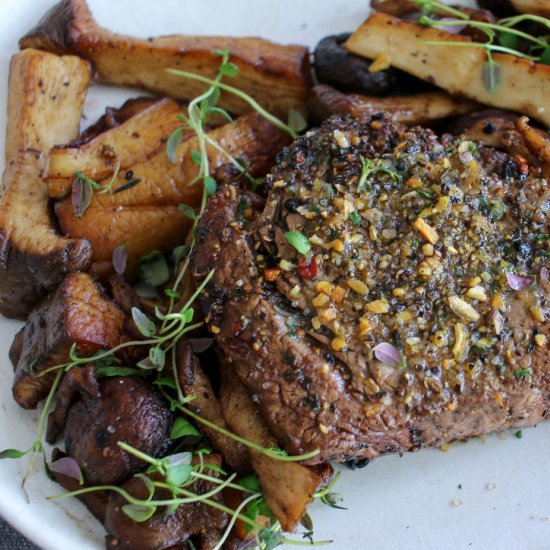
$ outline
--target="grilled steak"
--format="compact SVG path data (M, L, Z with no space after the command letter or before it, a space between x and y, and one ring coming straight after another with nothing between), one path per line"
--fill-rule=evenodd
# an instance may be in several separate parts
M211 197L197 232L197 246L193 261L194 276L201 281L212 268L217 269L202 299L207 319L219 347L259 406L273 433L291 454L321 449L314 461L341 461L434 446L496 430L535 424L550 415L548 238L549 182L522 158L451 136L438 137L429 130L402 126L379 118L361 122L348 118L332 118L282 151L268 179L269 194L263 212L256 217L246 205L247 196L228 186Z

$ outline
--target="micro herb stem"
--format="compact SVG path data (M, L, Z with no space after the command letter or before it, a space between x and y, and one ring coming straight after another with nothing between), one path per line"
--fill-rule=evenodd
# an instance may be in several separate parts
M226 528L223 535L217 543L213 550L220 550L230 534L232 529L238 518L242 510L251 502L261 497L261 493L256 493L249 496L241 502L232 515L231 519ZM243 489L241 486L241 490Z
M506 18L499 20L499 24L508 29L512 26L516 25L524 21L531 21L545 26L550 28L550 19L540 16L529 14L522 14L520 15L514 16Z
M241 437L223 428L216 424L205 419L178 403L174 405L180 410L198 422L234 440L271 458L282 461L293 462L303 461L314 457L321 453L319 449L310 452L302 455L294 456L284 456L279 452L265 448L251 441Z
M430 12L437 10L454 16L462 20L468 20L469 16L465 13L452 7L442 3L432 0L416 0L416 5Z
M274 125L286 132L294 139L298 138L298 133L292 128L267 111L255 100L247 94L232 86L219 82L216 84L222 90L229 92L243 100L247 103L259 114ZM206 77L191 72L168 68L166 71L172 74L186 78L193 79L207 84L214 85L216 81Z
M424 16L421 21L427 23L431 26L436 27L443 27L447 26L451 27L459 25L471 27L484 31L488 29L499 31L504 31L509 34L511 34L535 43L540 46L545 47L548 45L544 40L519 30L508 27L504 27L498 23L488 23L469 20L457 20L445 21L432 19L426 16Z
M438 45L447 46L468 47L484 49L486 51L492 51L509 54L521 58L536 62L539 58L535 56L531 56L527 54L505 47L492 44L486 44L474 42L458 42L436 41L422 41L421 44L426 45Z

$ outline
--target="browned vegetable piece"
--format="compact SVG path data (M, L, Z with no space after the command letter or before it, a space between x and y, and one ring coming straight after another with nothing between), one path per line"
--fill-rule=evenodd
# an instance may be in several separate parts
M307 48L293 45L284 46L259 38L207 37L199 36L170 36L151 39L141 39L112 33L98 26L84 0L63 0L45 15L38 25L19 41L22 48L32 47L60 53L70 53L82 56L93 64L97 80L110 84L136 87L180 99L192 99L204 91L204 84L166 73L168 67L197 73L214 78L220 65L220 57L212 52L228 47L231 54L230 60L238 66L240 71L230 83L253 97L269 110L286 117L289 108L302 109L308 94L309 80L309 57ZM250 112L250 108L246 103L232 95L222 95L220 105L234 113Z
M108 178L118 169L121 176L125 175L127 169L133 165L147 160L147 156L164 144L172 132L182 124L175 116L182 111L177 103L168 99L163 99L142 110L121 124L105 131L81 146L56 146L48 154L46 168L43 178L49 183L49 196L53 198L62 198L67 192L75 178L75 172L82 172L92 179L97 180Z
M90 244L85 241L60 237L54 229L48 206L47 185L39 178L45 164L40 151L46 151L58 141L69 141L77 135L83 103L90 76L89 64L75 57L62 57L35 50L27 50L14 56L11 61L8 100L8 117L6 157L7 161L0 191L0 313L8 317L24 318L37 302L56 287L67 272L88 268L91 258Z
M143 522L135 522L124 513L121 507L128 503L122 496L112 492L106 511L105 526L108 533L107 542L107 550L143 550L177 548L183 548L184 543L191 537L199 536L201 541L200 549L213 547L203 545L206 538L211 540L208 532L215 531L219 533L227 525L228 519L227 514L200 501L181 505L172 514L165 514L166 507L160 507L151 518ZM149 495L148 488L140 478L133 478L123 484L122 488L135 498L146 499ZM214 482L198 479L185 488L196 494L204 494L216 488ZM221 459L219 455L212 454L204 456L204 463L221 466ZM157 489L154 496L155 500L164 500L173 498L171 493L162 489ZM207 468L204 473L213 477L219 477L219 472ZM221 493L217 493L209 499L223 504ZM159 480L157 475L151 478Z
M472 43L468 37L452 34L441 30L425 27L381 13L374 13L352 35L344 45L350 52L370 58L374 58L383 53L389 57L392 65L423 79L431 82L453 94L461 95L488 105L523 112L550 126L550 66L539 64L507 54L493 53L493 60L500 65L500 84L492 91L483 78L483 67L486 60L486 54L483 48L425 44L432 41Z
M97 205L90 206L81 218L76 218L70 198L56 204L55 211L62 232L67 235L84 238L92 244L94 264L103 264L98 272L102 279L113 272L111 260L114 249L122 244L127 243L128 258L126 274L132 276L139 259L153 250L158 249L164 252L170 251L184 240L191 223L176 206L118 206L104 207Z
M193 353L189 342L181 340L178 346L178 376L180 385L185 396L194 396L193 400L186 405L197 414L223 428L228 429L220 404L214 393L210 381L201 368L198 360ZM242 476L250 472L251 467L249 454L243 445L213 429L203 425L199 425L200 429L207 437L213 448L222 455L224 460L232 470Z
M461 136L461 138L473 141L480 145L490 146L505 151L518 158L523 158L532 167L545 169L548 164L548 155L545 151L549 145L548 137L545 131L525 124L516 112L493 109L484 109L458 118L449 125L448 130L452 134Z
M21 407L31 409L36 407L38 403L48 392L55 374L53 372L40 376L42 371L67 361L70 348L75 342L78 355L91 355L99 349L104 348L108 349L117 345L120 341L125 315L116 305L104 296L102 290L89 275L82 273L72 273L67 275L55 293L30 314L25 327L23 349L16 368L13 390L14 399Z
M114 248L127 241L128 251L128 274L132 274L138 259L154 249L168 251L185 240L185 235L191 221L177 208L182 203L197 207L202 195L202 186L198 184L190 185L200 169L192 159L190 152L199 149L196 137L181 143L176 152L176 164L171 164L163 145L148 160L131 166L132 176L141 180L139 184L125 191L114 194L94 194L91 205L80 219L75 216L70 196L57 204L55 210L63 234L74 237L86 238L92 243L94 262L110 262ZM247 162L249 173L256 177L265 174L269 169L277 152L290 141L289 136L255 113L241 116L235 122L210 131L208 135L219 143L230 154ZM208 146L207 151L212 172L227 163L226 157L212 146ZM115 189L127 182L121 174L114 185Z
M542 165L543 175L549 177L550 175L550 139L547 134L538 131L529 125L529 117L523 116L516 119L515 126L520 135L525 145L534 157L538 159L540 164Z
M29 49L13 56L10 63L8 98L8 116L6 142L6 165L14 158L18 151L25 150L30 148L45 152L58 143L68 142L77 136L83 105L90 79L90 68L88 63L74 56L59 56L36 50Z
M333 86L343 91L350 91L363 93L375 96L387 94L396 84L397 79L395 70L388 69L371 72L369 69L373 61L354 55L343 48L343 43L350 37L349 32L338 35L324 37L317 45L314 54L314 60L315 74L320 82Z
M315 491L325 480L323 475L308 467L296 462L279 461L253 449L249 449L253 468L258 477L267 504L282 526L285 531L293 531L306 510L307 505L311 502ZM233 432L265 448L270 448L278 445L261 416L258 408L227 364L221 371L222 384L220 390L220 401L225 419Z
M403 17L419 11L419 5L413 0L372 0L370 2L372 10L378 11L398 17Z
M475 109L478 105L471 101L451 96L445 92L429 92L408 96L399 96L384 98L371 97L357 94L345 94L326 85L313 86L309 109L312 120L319 123L334 114L345 115L351 115L356 118L368 117L378 113L391 113L394 120L410 125L425 124L469 112Z
M131 474L144 468L146 463L120 448L117 442L121 441L152 457L164 456L171 446L170 431L173 418L167 404L149 382L136 377L111 377L95 380L93 367L87 376L82 371L87 368L77 367L66 375L59 389L56 407L50 416L48 431L48 441L53 444L62 430L67 454L77 461L87 483L93 485L116 484L128 478Z
M539 15L545 17L550 17L550 5L547 0L509 0L509 2L517 12L528 14L532 14Z

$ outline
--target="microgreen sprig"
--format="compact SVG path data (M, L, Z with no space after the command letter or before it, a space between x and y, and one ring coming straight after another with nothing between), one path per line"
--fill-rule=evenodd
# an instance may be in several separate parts
M399 184L402 180L402 176L396 171L384 165L377 165L374 161L365 159L363 156L360 156L361 168L361 173L357 187L357 191L358 193L362 192L364 188L371 192L371 189L367 182L372 175L376 173L383 173L388 175Z

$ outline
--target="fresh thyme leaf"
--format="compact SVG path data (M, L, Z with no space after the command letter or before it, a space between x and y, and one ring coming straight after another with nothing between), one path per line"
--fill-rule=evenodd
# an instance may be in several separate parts
M220 99L221 95L219 88L215 87L217 88L213 88L207 99L208 111L209 112L213 111L213 110L218 103ZM221 109L218 110L225 112Z
M261 489L257 475L252 474L242 478L238 483L247 490L252 493L260 493Z
M152 337L156 331L156 327L153 321L144 313L139 309L137 307L133 307L131 311L132 313L132 317L136 326L141 334L146 337Z
M432 200L433 198L433 194L432 192L421 189L416 189L415 191L422 197L428 200Z
M174 265L177 266L181 261L184 256L188 253L190 248L189 245L180 245L173 249L172 254L172 260Z
M31 450L21 451L17 449L6 449L0 452L0 459L10 458L11 459L15 459L20 458L25 455Z
M140 280L153 286L158 286L163 284L169 280L170 276L170 271L164 255L160 251L156 250L140 259L137 268L137 274Z
M190 154L192 161L196 164L200 166L202 162L202 156L200 152L195 150L190 153Z
M531 370L529 369L514 369L513 373L516 379L520 380L524 380L531 376Z
M239 71L239 67L233 63L231 62L226 62L221 65L221 66L219 70L220 74L227 77L233 77L237 75ZM219 90L219 87L215 89Z
M121 509L124 513L131 519L137 523L141 523L146 521L151 518L156 511L156 506L152 505L149 506L133 504L124 504Z
M164 294L170 298L177 299L181 298L181 293L178 292L172 289L165 289Z
M130 181L117 188L116 190L112 191L112 194L117 194L130 189L135 186L139 184L142 180L141 178L135 178Z
M90 205L92 199L93 191L92 187L87 179L83 179L78 176L74 181L72 186L71 201L76 218L81 218Z
M539 59L540 64L550 65L550 45L544 49L544 50L542 54Z
M179 207L180 211L185 215L192 220L195 220L196 216L194 209L190 206L186 204L180 204Z
M496 63L494 60L490 59L483 64L482 71L482 78L484 85L487 90L491 92L495 92L498 88L500 84L501 80L501 68L500 64Z
M308 126L308 121L300 111L291 107L288 112L288 117L287 122L288 126L294 130L299 133L305 130Z
M120 245L113 250L112 259L112 264L115 272L122 275L126 269L128 254L127 246L125 242L124 244Z
M201 436L200 432L186 419L182 417L178 417L174 422L171 430L170 437L173 440L188 436L199 437Z
M355 211L350 213L349 218L352 223L355 227L359 227L361 224L362 219L360 215L356 212Z
M216 181L213 177L207 175L204 179L204 187L208 196L210 196L214 194L216 190L217 186Z
M172 164L176 164L176 153L178 148L182 141L183 132L183 128L181 127L173 131L169 137L166 143L166 153L168 158Z
M519 41L518 37L514 34L509 32L503 31L499 33L498 39L500 44L501 45L507 48L515 50L519 49Z
M149 351L149 359L152 365L156 367L161 372L164 367L166 358L165 357L165 352L159 347L151 347Z
M207 114L213 116L219 116L225 119L230 123L234 123L234 120L229 113L223 109L216 107L211 107L207 110Z
M289 244L293 246L299 253L305 256L311 251L311 245L309 241L305 235L298 231L294 230L295 231L289 231L285 233L285 237Z

